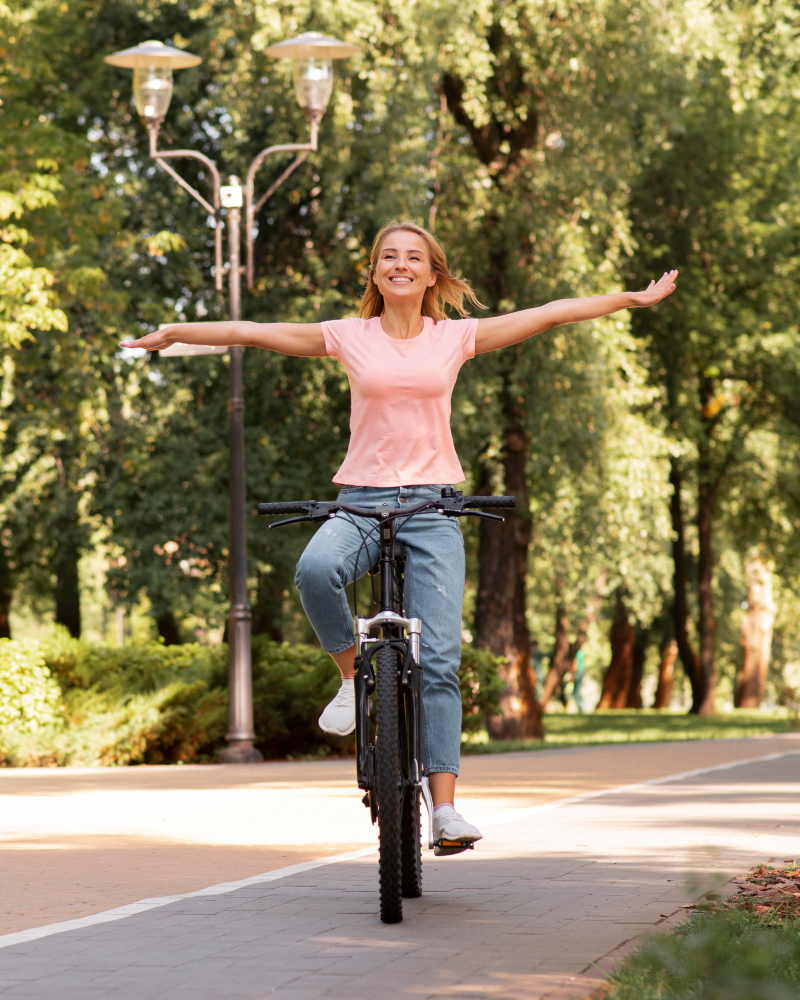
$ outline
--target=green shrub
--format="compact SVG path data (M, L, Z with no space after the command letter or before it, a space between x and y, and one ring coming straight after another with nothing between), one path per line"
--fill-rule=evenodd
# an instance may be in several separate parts
M26 651L26 677L46 686L47 697L29 698L18 694L27 690L19 679L0 684L0 703L15 718L38 710L37 725L5 725L0 748L0 766L29 766L150 764L212 760L223 746L227 722L227 648L192 645L166 646L158 642L116 647L91 646L60 631L43 651L35 644L10 644ZM256 744L267 758L352 753L355 737L336 737L321 732L317 722L320 712L339 687L338 674L328 655L315 646L274 642L260 636L253 639L253 685ZM482 727L488 712L496 711L500 685L496 675L497 657L464 646L460 679L466 732Z
M221 647L188 644L167 646L157 641L126 645L122 647L94 646L72 638L65 632L59 631L45 649L47 664L65 691L78 688L120 693L122 688L127 694L152 692L178 679L188 682L200 680L224 684L226 656L226 650Z
M34 731L16 727L5 730L0 751L0 763L11 766L98 765L150 764L210 759L223 744L227 721L227 694L223 686L226 650L192 644L169 647L157 642L115 648L91 646L60 633L43 649L53 694L60 710Z
M771 926L743 911L733 910L698 914L675 934L658 936L643 946L612 979L612 985L604 995L604 1000L796 1000L800 995L800 919L788 920L779 925Z
M321 710L334 696L340 685L338 673L328 654L316 647L303 644L278 643L258 636L253 642L253 680L254 722L258 747L267 758L294 755L322 756L332 751L347 752L354 746L354 737L336 737L321 732L317 722Z
M462 732L466 734L476 732L485 727L487 716L499 713L499 701L503 688L498 669L504 658L474 647L464 645L462 649L459 683L462 700Z
M46 664L40 643L32 640L13 640L2 638L0 642L0 734L5 734L9 729L18 734L33 733L57 720L60 697L59 688Z
M322 755L331 751L348 752L354 748L354 737L339 738L322 733L317 723L322 708L335 694L339 686L339 677L328 655L319 648L301 644L276 643L259 637L253 643L254 718L258 746L266 757L293 755ZM497 712L502 684L496 671L501 658L484 651L464 645L459 679L463 709L463 731L472 732L484 727L487 714Z
M70 733L66 748L73 763L98 764L169 763L211 758L223 742L227 721L227 694L222 685L225 671L225 649L192 644L169 646L154 642L118 648L83 646L69 665L71 685L64 691L65 717Z

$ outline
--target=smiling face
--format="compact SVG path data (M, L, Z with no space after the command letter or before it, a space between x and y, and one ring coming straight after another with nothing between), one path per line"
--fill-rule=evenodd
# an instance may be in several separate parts
M396 230L387 234L381 247L373 274L373 279L386 303L418 300L421 305L426 290L436 284L436 276L431 269L427 245L424 239L416 233L405 230Z

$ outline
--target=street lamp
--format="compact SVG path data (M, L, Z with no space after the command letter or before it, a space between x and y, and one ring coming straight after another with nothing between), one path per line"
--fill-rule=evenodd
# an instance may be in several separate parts
M239 178L231 175L223 186L216 164L202 153L191 150L162 151L157 148L158 135L171 99L173 70L199 65L201 58L153 40L108 56L105 61L114 66L133 69L134 104L148 131L150 157L208 211L215 221L215 286L222 291L224 270L228 274L230 319L241 318L241 273L245 269L250 290L254 280L253 255L255 214L318 145L318 126L328 104L333 84L333 61L358 53L357 47L313 31L265 49L269 57L295 60L294 79L296 97L310 124L309 143L276 145L261 151L251 162L244 187ZM245 509L244 408L242 370L243 347L230 347L230 523L229 710L228 745L220 757L224 762L249 762L263 759L254 745L251 666L251 611L247 594L247 555ZM298 155L256 202L254 193L256 172L265 159L273 155L292 152ZM193 187L166 161L187 157L201 162L210 174L211 202ZM165 356L222 353L229 349L176 344L160 353ZM221 207L227 209L228 265L223 267ZM241 208L245 207L246 269L240 264Z

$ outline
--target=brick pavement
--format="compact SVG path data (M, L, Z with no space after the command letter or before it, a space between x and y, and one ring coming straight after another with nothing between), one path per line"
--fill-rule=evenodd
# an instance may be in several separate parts
M37 999L70 998L114 1000L241 1000L309 1000L323 996L360 998L391 991L392 997L445 1000L584 997L603 980L599 969L612 965L637 933L675 918L681 905L700 893L688 883L689 876L722 880L762 860L800 855L800 759L796 741L786 740L785 755L609 792L595 790L557 808L547 803L497 816L476 852L443 860L425 854L423 898L405 902L406 921L387 927L377 920L377 874L374 856L356 858L234 888L188 896L126 918L14 944L14 937L0 938L0 982L0 997ZM751 743L752 755L782 746Z
M235 767L216 765L116 768L0 769L0 868L5 872L0 895L0 934L88 915L151 897L185 892L374 844L375 838L353 778L353 760L330 760L321 762L273 762ZM457 798L467 818L481 826L525 807L571 795L764 754L800 744L800 735L681 743L620 745L464 758Z

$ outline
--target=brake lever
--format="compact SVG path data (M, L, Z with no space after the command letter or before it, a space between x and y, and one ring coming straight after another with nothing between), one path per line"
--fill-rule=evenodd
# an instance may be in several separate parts
M478 510L465 509L461 511L461 516L475 516L504 522L506 520L503 516Z
M319 516L307 515L300 516L291 518L280 521L270 523L268 527L270 531L274 528L294 523L309 521L320 520Z
M448 516L460 517L461 516L473 516L487 518L504 522L504 517L478 510L468 509L455 510L444 508L438 508L438 511Z

